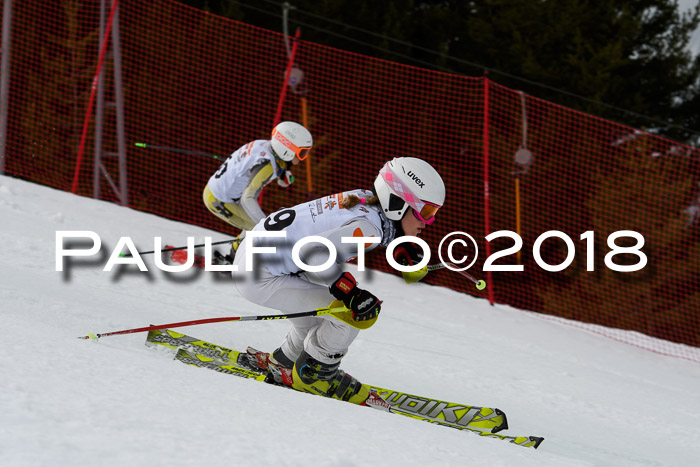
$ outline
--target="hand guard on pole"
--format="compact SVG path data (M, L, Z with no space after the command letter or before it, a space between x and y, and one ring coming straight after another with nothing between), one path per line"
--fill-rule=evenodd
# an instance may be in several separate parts
M377 317L381 308L381 303L377 297L365 290L357 287L354 277L349 272L344 272L330 287L330 292L336 299L340 300L352 311L354 320L359 321L370 320Z
M394 258L396 262L404 266L411 266L420 262L424 257L422 249L413 243L403 243L394 249ZM427 275L428 271L427 265L417 271L409 272L402 272L402 275L406 283L414 283L419 281Z

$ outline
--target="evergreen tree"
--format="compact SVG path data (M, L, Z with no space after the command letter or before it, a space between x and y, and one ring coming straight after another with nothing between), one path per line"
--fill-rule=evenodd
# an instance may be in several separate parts
M697 99L700 57L692 58L686 49L690 36L699 23L700 5L692 15L681 15L675 2L668 0L613 0L593 2L577 0L531 2L526 0L493 0L475 3L471 14L461 26L463 31L450 49L450 54L484 64L496 69L603 103L608 106L567 96L509 78L503 79L495 73L494 79L538 97L638 127L660 126L660 124L617 111L607 106L625 109L668 123L700 130L700 120L678 101ZM669 136L688 138L688 134L669 128L663 132Z
M691 34L700 24L700 5L691 13L681 13L675 0L541 0L476 0L468 2L453 0L391 0L386 2L333 0L317 1L300 0L291 2L297 9L289 14L290 31L302 26L304 39L376 57L475 76L489 68L491 79L540 98L637 127L658 129L666 136L686 141L697 140L700 134L700 117L696 110L700 103L700 56L693 58L687 50ZM181 0L185 3L276 31L282 31L281 9L274 2L256 3L255 7L230 0ZM686 127L696 133L684 131L677 127Z

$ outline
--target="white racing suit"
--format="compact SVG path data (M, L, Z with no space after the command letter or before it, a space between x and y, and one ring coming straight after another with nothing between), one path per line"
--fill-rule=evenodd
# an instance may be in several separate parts
M211 176L203 192L203 200L205 205L213 214L232 225L242 230L251 230L265 215L257 202L261 191L266 185L280 176L283 180L286 174L284 168L279 167L278 163L273 154L269 140L255 140L241 147L233 153L224 161L215 174Z
M334 299L328 289L342 273L341 264L358 256L358 247L367 253L381 244L385 246L394 238L394 225L382 215L378 207L360 204L350 209L342 208L342 199L353 193L360 197L370 197L371 191L354 190L303 203L291 208L284 208L271 214L256 225L253 231L284 231L287 239L254 238L254 247L276 246L276 254L254 254L251 272L246 271L246 251L250 235L240 246L234 261L238 268L232 275L239 293L251 302L279 310L285 313L307 311L328 306ZM281 345L283 353L294 362L304 350L316 360L331 364L340 360L346 353L359 330L331 316L292 319L292 328ZM319 236L328 239L334 246L337 252L337 258L324 272L303 272L292 260L292 248L295 243L308 236ZM329 256L328 247L318 243L309 243L300 249L300 257L306 265L317 266L325 263ZM340 240L344 237L376 237L380 242L370 244L344 243Z

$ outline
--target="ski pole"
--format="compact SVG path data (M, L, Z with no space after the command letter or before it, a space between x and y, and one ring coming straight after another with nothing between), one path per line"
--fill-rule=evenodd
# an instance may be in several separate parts
M152 149L173 152L184 154L199 155L212 158L218 160L223 160L227 158L213 154L207 153L192 150L161 146L153 145L146 143L138 142L133 144L139 148L148 149Z
M183 250L187 249L189 247L185 246L183 247L167 247L160 250L155 250L143 252L136 252L140 255L150 254L158 252L165 252ZM228 240L211 243L212 246L227 243L233 242L233 238ZM123 257L129 257L132 255L129 253L122 253L118 256ZM205 247L205 244L194 245L194 249L195 248Z
M473 282L478 290L482 290L486 288L486 281L477 279L475 277L465 271L453 269L447 266L457 267L451 263L437 263L435 264L427 266L428 271L432 271L447 268L451 270L459 273Z
M77 337L80 339L91 339L96 340L102 337L142 332L187 326L232 321L248 321L271 320L291 319L303 317L329 315L349 311L345 306L332 308L330 307L316 309L311 311L301 312L284 315L268 315L246 316L232 317L212 318L157 325L152 325L144 327L104 333L91 333L85 336Z

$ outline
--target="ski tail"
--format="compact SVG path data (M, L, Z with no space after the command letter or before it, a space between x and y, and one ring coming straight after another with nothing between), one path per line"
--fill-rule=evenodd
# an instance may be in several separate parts
M229 374L249 379L254 379L258 381L266 381L267 374L250 370L229 362L225 362L215 359L183 349L179 349L175 355L175 359L187 364L216 371L220 373Z
M167 329L165 330L153 330L149 331L146 339L146 345L152 347L156 347L160 346L175 350L181 349L188 350L194 353L224 362L231 363L237 363L240 355L240 352L221 346L204 341L172 330Z

